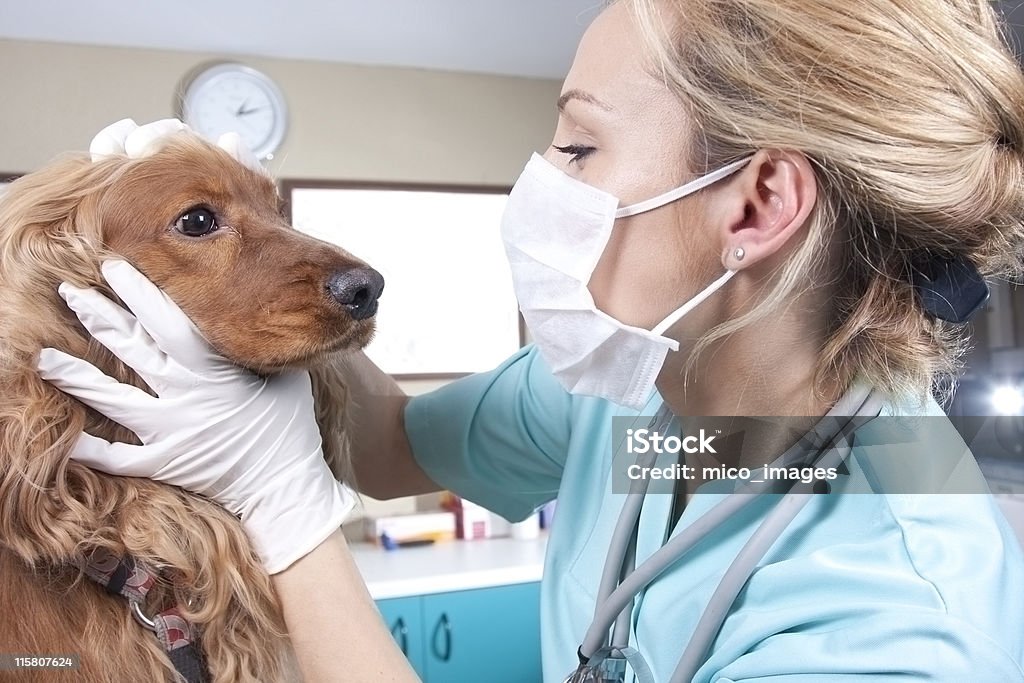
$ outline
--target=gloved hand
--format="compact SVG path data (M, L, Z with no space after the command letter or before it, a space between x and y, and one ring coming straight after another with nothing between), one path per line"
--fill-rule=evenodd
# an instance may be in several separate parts
M163 119L139 126L131 119L123 119L106 127L95 136L90 145L91 160L96 161L106 156L123 155L133 159L145 157L158 150L162 141L167 137L183 131L191 132L198 135L184 123L177 119ZM242 141L240 136L234 132L222 134L215 143L240 163L257 172L267 173L256 157Z
M168 296L125 261L103 263L104 278L132 311L128 312L94 290L62 284L58 290L89 332L142 378L158 397L117 382L89 363L54 349L42 349L38 369L44 379L137 434L143 445L111 443L83 432L70 457L88 466L115 475L147 477L206 496L239 515L269 574L280 572L321 543L338 528L355 503L352 491L335 480L323 457L320 433L315 421L310 377L307 372L286 372L267 378L256 376L216 354L191 321Z

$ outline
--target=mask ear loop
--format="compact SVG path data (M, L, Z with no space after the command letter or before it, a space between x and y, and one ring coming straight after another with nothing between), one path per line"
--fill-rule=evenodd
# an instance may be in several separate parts
M650 211L694 193L730 175L748 163L754 157L750 156L731 163L706 175L679 187L649 199L616 210L615 218L619 218L631 216Z
M615 214L616 218L628 217L649 211L694 193L727 177L747 164L754 157L752 155L731 163L689 183L652 198L617 210ZM662 337L665 331L713 294L736 273L732 270L727 270L723 275L713 282L700 293L667 317L663 321L653 328L652 333Z
M726 283L737 272L733 270L727 270L723 275L713 282L700 293L678 309L672 313L656 326L653 328L652 333L661 336L673 325L679 320L708 298Z

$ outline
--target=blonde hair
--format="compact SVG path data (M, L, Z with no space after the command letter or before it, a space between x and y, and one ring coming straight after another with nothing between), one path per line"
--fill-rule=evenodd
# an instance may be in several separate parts
M629 4L655 61L652 66L687 106L697 133L687 162L699 174L760 149L796 150L808 157L817 178L818 196L805 239L772 279L763 297L749 312L706 333L693 348L686 371L713 342L777 312L810 287L832 287L826 337L815 373L816 390L864 377L890 398L926 400L935 380L956 378L966 346L966 328L926 317L910 282L914 265L926 253L965 255L987 278L1017 276L1021 271L1024 233L1024 76L1002 37L993 9L986 0L621 0Z

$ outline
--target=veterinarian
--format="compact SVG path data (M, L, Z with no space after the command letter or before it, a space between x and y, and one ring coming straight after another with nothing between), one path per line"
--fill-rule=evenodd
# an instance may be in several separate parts
M535 342L497 367L411 400L360 353L351 362L355 461L361 490L381 499L448 488L515 521L557 496L560 511L548 543L541 607L544 681L621 680L625 670L642 681L993 681L1024 681L1024 558L989 495L909 495L901 489L872 495L840 495L871 458L864 443L885 419L927 416L935 453L956 438L929 388L953 371L964 322L985 299L984 276L1019 276L1024 212L1024 77L999 37L990 5L983 0L684 0L622 0L609 6L588 29L563 87L553 145L528 163L512 192L502 226L520 304ZM132 314L93 292L64 289L65 298L94 336L140 372L157 391L171 374L187 371L194 384L187 401L133 403L117 383L59 353L43 353L42 375L119 422L153 436L142 446L111 445L84 435L73 457L108 472L148 476L210 496L241 516L276 583L297 651L309 681L395 681L415 678L377 616L337 527L351 506L351 495L324 467L305 374L256 378L215 359L175 305L129 266L112 262L103 271ZM748 416L837 417L814 449L818 469L845 469L843 475L787 495L729 495L741 483L682 478L662 495L621 481L622 424L681 434L696 416ZM789 451L794 441L781 420L757 433L764 464ZM170 410L187 413L188 434L162 435L153 426ZM958 468L958 482L982 480L970 455ZM272 418L273 430L250 428ZM707 452L674 463L692 465Z

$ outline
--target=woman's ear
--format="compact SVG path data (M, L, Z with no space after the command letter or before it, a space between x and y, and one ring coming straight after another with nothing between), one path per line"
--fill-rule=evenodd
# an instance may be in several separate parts
M813 208L817 197L817 181L812 167L806 156L799 152L788 150L761 150L754 155L749 163L716 193L713 201L720 214L720 239L723 246L723 264L728 269L737 270L766 259L781 249L799 229L803 227Z

